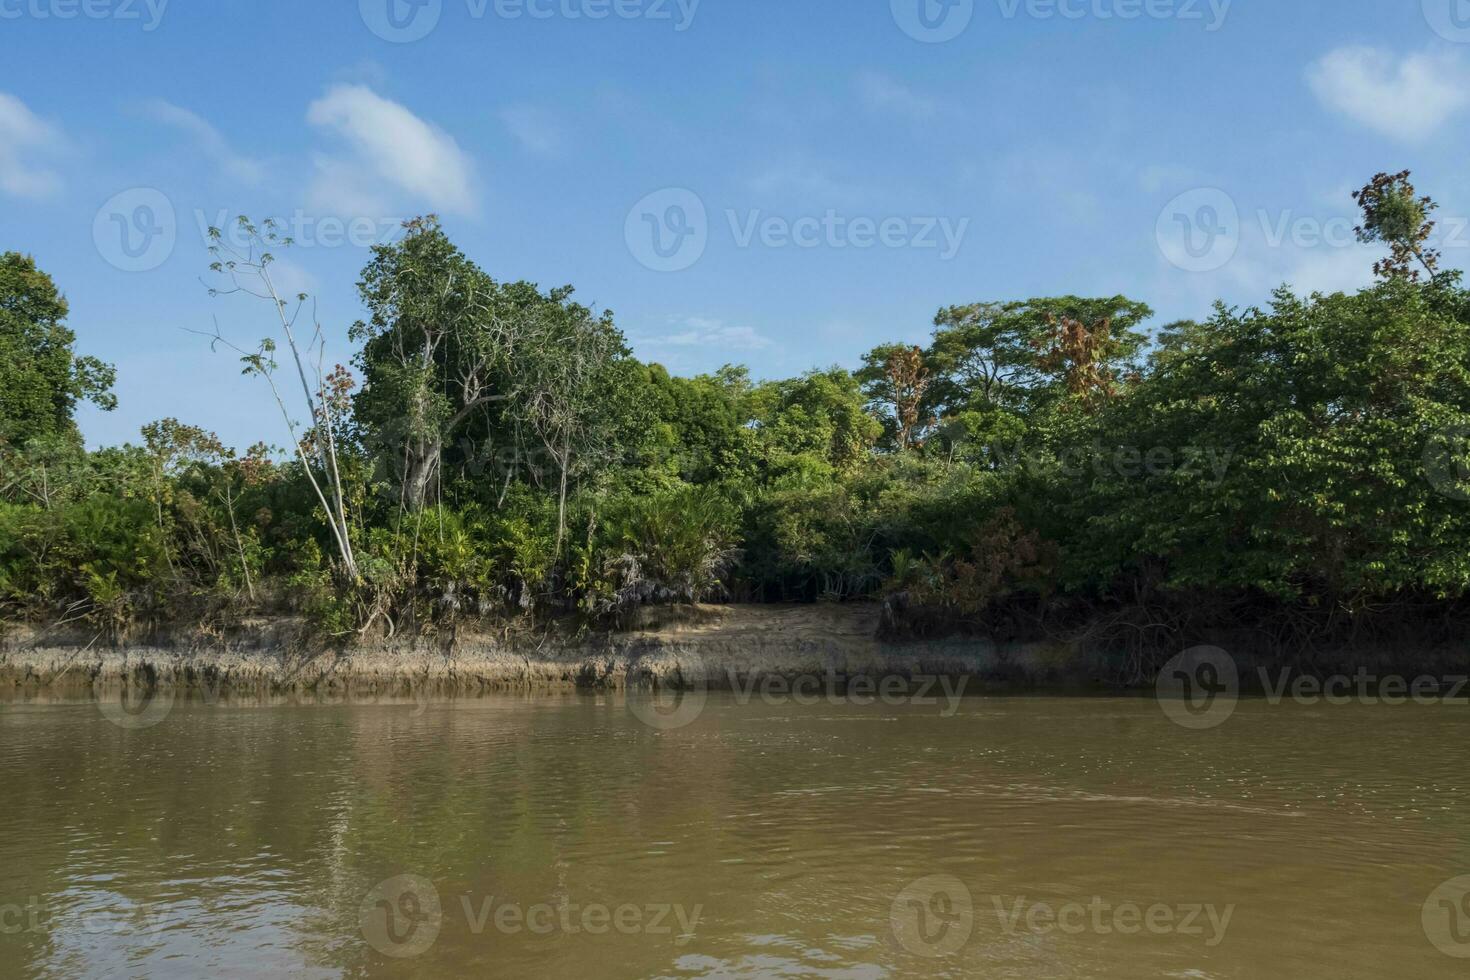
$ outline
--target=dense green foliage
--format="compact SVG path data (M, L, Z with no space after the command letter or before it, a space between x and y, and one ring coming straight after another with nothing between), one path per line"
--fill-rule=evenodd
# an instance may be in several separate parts
M90 399L108 409L116 403L109 392L113 381L113 370L95 359L73 355L74 334L63 325L69 308L49 276L39 270L31 257L11 252L0 254L0 392L0 442L15 446L29 441L75 437L73 414L77 402Z
M19 255L0 261L0 338L8 352L0 404L4 475L0 517L0 597L11 614L48 622L86 621L107 632L183 618L222 628L248 614L295 609L327 634L453 629L467 619L570 617L608 624L640 605L700 601L886 600L886 628L919 634L962 628L1037 635L1071 627L1130 642L1179 639L1212 623L1238 622L1302 643L1429 611L1449 616L1470 590L1470 495L1465 447L1470 428L1470 294L1421 247L1431 206L1398 174L1364 190L1365 240L1385 242L1402 261L1380 263L1378 284L1357 294L1297 296L1284 287L1268 309L1217 308L1211 319L1148 330L1149 307L1125 297L1045 297L944 307L928 346L883 345L854 373L835 367L784 380L753 381L742 367L687 379L633 358L611 315L574 304L571 290L495 281L455 247L432 217L408 224L399 242L376 249L359 285L368 316L354 329L356 379L340 371L318 378L310 452L230 451L208 433L169 419L144 428L142 444L83 453L69 415L79 397L108 402L109 369L72 352L64 305L47 277ZM321 469L339 480L354 560L347 566L304 465L322 456L330 433L339 458Z

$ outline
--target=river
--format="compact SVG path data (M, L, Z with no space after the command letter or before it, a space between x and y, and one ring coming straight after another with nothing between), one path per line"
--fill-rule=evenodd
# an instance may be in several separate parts
M160 701L144 711L98 702L0 705L0 773L5 819L0 842L0 977L815 977L1463 977L1470 968L1470 706L1240 702L1226 723L1201 731L1180 725L1151 698L864 697L816 691L711 694L685 715L640 696L551 694L436 702L345 703Z

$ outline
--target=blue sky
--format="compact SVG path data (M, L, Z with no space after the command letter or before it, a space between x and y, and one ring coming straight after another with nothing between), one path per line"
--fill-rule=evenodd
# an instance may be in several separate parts
M67 292L80 348L118 364L120 409L81 417L91 445L135 439L141 423L169 415L217 429L229 442L285 441L265 391L190 330L220 329L242 344L268 333L267 310L237 298L211 298L200 281L209 261L200 228L237 213L283 218L303 244L283 256L282 278L316 295L334 361L351 356L344 331L361 312L353 286L370 242L412 215L437 210L454 240L496 278L576 285L582 301L613 310L639 355L686 374L744 361L761 377L856 361L884 340L923 340L940 305L1061 293L1126 294L1153 304L1161 322L1208 313L1210 302L1259 303L1282 281L1306 289L1349 288L1370 279L1372 256L1351 243L1352 191L1379 170L1413 168L1419 188L1441 200L1447 264L1467 266L1470 209L1470 0L590 0L216 0L0 0L0 248L31 251Z

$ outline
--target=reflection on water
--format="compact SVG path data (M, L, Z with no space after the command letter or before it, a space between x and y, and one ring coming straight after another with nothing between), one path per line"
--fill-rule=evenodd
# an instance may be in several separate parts
M7 819L0 840L0 977L399 976L674 977L1228 977L1465 976L1470 942L1470 783L1465 760L1470 708L1241 704L1226 726L1196 733L1173 724L1151 700L966 699L956 713L934 705L736 702L718 694L683 728L654 728L618 696L565 695L420 704L240 706L176 703L156 725L123 727L93 704L0 706L0 777Z

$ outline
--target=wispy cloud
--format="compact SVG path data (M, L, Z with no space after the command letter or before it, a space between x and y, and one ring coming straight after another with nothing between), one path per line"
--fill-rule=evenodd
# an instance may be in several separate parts
M527 152L541 157L555 157L560 155L566 141L565 132L552 114L535 106L523 104L508 107L500 111L499 118L508 131Z
M35 199L52 196L61 190L62 182L59 174L34 160L61 149L64 141L60 129L36 116L20 99L0 91L0 191L12 196Z
M1283 281L1291 285L1299 294L1345 292L1355 292L1371 285L1373 280L1372 266L1382 255L1366 247L1354 247L1322 250L1302 251L1286 272Z
M1237 253L1222 268L1202 273L1181 273L1160 255L1161 276L1149 287L1149 294L1162 303L1193 308L1195 316L1207 316L1210 306L1219 299L1236 306L1268 303L1274 290L1285 284L1301 297L1313 293L1354 292L1370 285L1374 279L1373 264L1383 255L1382 249L1341 239L1314 245L1293 242L1285 224L1275 227L1264 223L1279 220L1276 215L1242 213L1241 236ZM1349 212L1322 215L1309 226L1312 234L1341 235L1320 227L1315 221L1347 222L1353 219Z
M203 153L218 165L223 173L231 179L249 185L257 185L265 179L265 166L260 162L235 151L219 131L205 119L193 112L162 99L154 99L143 103L142 110L145 116L157 122L185 133Z
M1453 54L1431 52L1411 54L1400 58L1384 50L1361 46L1341 48L1328 54L1309 67L1306 77L1313 92L1325 106L1378 132L1401 140L1416 141L1429 137L1470 104L1470 73L1463 58Z
M859 96L866 107L874 111L896 114L910 119L919 120L929 119L937 113L938 107L934 101L917 93L901 82L879 72L867 71L858 76L857 85Z
M993 190L1009 200L1026 199L1047 200L1049 204L1040 220L1057 221L1073 227L1082 222L1095 224L1104 220L1107 188L1126 178L1129 172L1097 154L1085 154L1063 143L1018 143L1002 153L985 178Z
M312 294L319 292L320 284L316 277L304 267L290 260L276 258L270 265L270 275L273 283L280 295L287 297L293 297L303 293Z
M826 167L812 160L804 154L798 153L771 162L767 167L745 182L749 190L762 197L769 207L779 202L797 203L804 207L854 207L881 197L873 189L832 176Z
M1139 187L1150 195L1158 194L1166 189L1196 186L1201 186L1203 179L1193 168L1161 163L1145 164L1137 175Z
M346 153L316 155L317 174L310 193L315 206L347 214L384 215L389 207L382 189L409 195L414 206L421 204L448 213L473 213L477 206L471 161L451 136L424 120L399 103L380 97L364 85L339 85L309 106L308 123L339 138L345 144Z
M643 339L641 343L656 346L688 348L695 347L744 351L762 350L771 346L771 341L749 326L731 326L719 319L695 316L675 322L681 329L673 333Z

